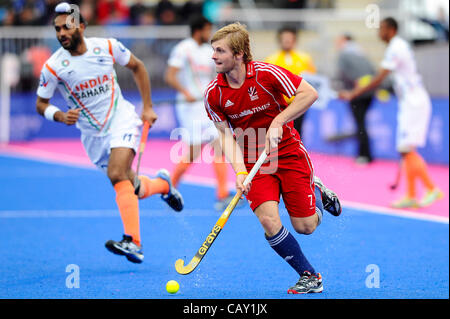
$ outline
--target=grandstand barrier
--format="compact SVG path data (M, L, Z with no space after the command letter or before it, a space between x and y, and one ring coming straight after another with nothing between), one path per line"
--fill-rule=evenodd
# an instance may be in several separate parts
M303 141L308 150L317 152L353 156L357 153L357 144L356 139L350 137L339 141L329 142L328 139L337 135L350 135L355 133L355 125L348 103L332 98L325 109L312 108L307 112L303 128ZM11 97L11 114L10 137L12 142L25 141L48 138L74 138L79 137L80 133L74 126L69 127L60 123L47 121L41 116L37 114L35 106L36 97L35 93L13 93ZM393 97L387 102L375 101L368 113L366 120L373 151L374 158L393 159L399 158L395 148L395 136L397 109L397 100ZM419 150L428 163L449 164L449 98L432 98L433 109L428 136L427 145ZM155 103L155 110L159 117L150 133L150 138L169 138L172 130L179 126L175 115L174 103L169 101L174 95L173 91L166 89L153 90L152 96ZM139 92L125 91L124 96L136 106L139 112L141 107ZM52 104L62 106L66 103L58 93L52 100Z

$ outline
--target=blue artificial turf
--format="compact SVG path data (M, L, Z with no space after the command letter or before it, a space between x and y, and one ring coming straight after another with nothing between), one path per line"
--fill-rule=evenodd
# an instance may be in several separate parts
M304 253L324 279L324 293L295 296L286 294L286 289L297 281L298 276L266 243L262 229L248 207L236 210L200 265L191 275L183 276L176 273L174 263L179 257L189 261L210 231L220 214L212 209L215 189L183 183L180 188L185 198L185 210L180 213L172 212L157 196L141 201L141 232L145 255L145 263L138 265L128 262L124 257L113 255L103 247L108 239L120 240L123 229L114 198L115 194L106 177L99 171L46 163L0 155L0 298L161 298L252 299L281 298L294 299L330 298L334 299L365 298L449 298L449 228L447 224L374 214L352 209L344 209L343 216L335 217L325 213L321 226L311 236L296 235ZM80 288L66 288L66 266L76 264L80 271ZM376 265L380 272L380 288L367 288L368 265ZM172 278L180 283L180 291L173 296L165 292L165 283ZM293 233L286 211L281 208L283 224Z

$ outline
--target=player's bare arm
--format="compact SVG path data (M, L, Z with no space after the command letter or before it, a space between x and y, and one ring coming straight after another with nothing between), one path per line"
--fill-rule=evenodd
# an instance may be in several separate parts
M135 56L136 55L131 54L129 63L125 66L133 72L134 78L139 91L143 102L142 119L144 121L148 121L150 128L158 118L155 112L154 113L151 97L151 88L149 76L146 68L143 62Z
M360 87L360 86L355 87L352 91L345 91L339 92L339 96L341 99L348 100L350 101L367 92L375 89L380 86L390 73L391 71L387 69L381 69L368 85Z
M69 125L74 125L77 121L79 117L79 114L81 109L77 108L79 109L71 109L66 112L60 111L55 112L53 116L54 121L60 122ZM50 107L49 99L45 99L41 97L38 96L36 104L37 112L42 115L44 116L45 112L45 110L49 107Z
M196 98L192 96L188 90L181 84L176 75L180 72L180 68L175 67L170 65L167 69L165 76L165 80L167 83L169 85L176 90L181 93L182 93L185 98L187 102L195 102Z
M307 81L303 79L297 89L295 95L295 97L289 106L273 119L266 136L266 150L270 152L270 150L277 147L279 142L282 140L283 125L299 117L304 114L311 105L317 100L318 96L317 92Z
M219 136L222 150L225 156L232 166L237 175L236 176L236 189L241 190L246 196L250 189L251 183L244 187L243 183L246 177L246 174L240 174L246 172L247 172L244 162L243 155L241 149L234 138L231 129L230 129L227 121L220 122L216 122L214 123L216 127L219 132Z

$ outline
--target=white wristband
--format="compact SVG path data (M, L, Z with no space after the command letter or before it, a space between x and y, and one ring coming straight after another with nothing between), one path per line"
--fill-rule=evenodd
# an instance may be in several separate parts
M44 116L47 120L54 121L54 114L59 111L62 111L59 108L53 105L49 105L45 110L44 112Z

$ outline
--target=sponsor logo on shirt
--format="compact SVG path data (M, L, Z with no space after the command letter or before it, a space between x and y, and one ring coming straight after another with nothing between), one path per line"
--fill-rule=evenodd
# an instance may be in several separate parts
M75 86L75 95L79 98L84 98L93 97L102 94L108 93L110 89L110 85L109 81L112 79L106 74L105 75L85 81Z
M77 91L81 91L86 89L93 88L98 85L100 85L110 80L109 76L106 74L102 76L99 76L96 78L91 79L81 83L80 84L75 86L75 90Z
M66 59L61 62L61 63L63 67L65 67L69 66L70 62L70 61Z
M93 49L93 53L97 55L100 54L101 50L100 47L96 47Z
M237 114L232 114L228 116L232 119L236 119L240 118L253 114L263 111L269 108L270 106L270 102L266 103L266 104L242 111L241 112Z
M253 101L259 99L258 95L257 94L256 87L253 86L248 89L248 93L250 97L251 101Z
M225 105L225 108L229 107L235 104L231 101L229 100L228 99Z

